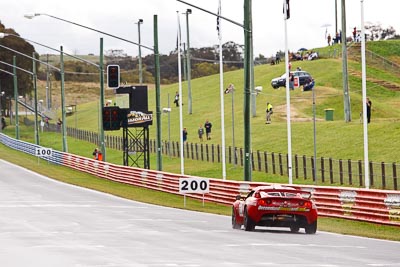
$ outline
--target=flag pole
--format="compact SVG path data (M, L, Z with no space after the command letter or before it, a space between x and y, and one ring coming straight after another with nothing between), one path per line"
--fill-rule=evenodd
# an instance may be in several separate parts
M181 60L181 31L180 24L179 11L177 11L177 15L178 31L177 36L178 34L178 43L177 50L178 56L178 70L179 90L179 98L178 103L179 107L180 129L180 149L181 169L181 174L184 175L184 153L183 148L184 150L183 137L183 126L182 105L182 89Z
M221 0L219 0L218 13L217 21L217 25L219 44L219 60L220 82L220 100L221 112L220 110L221 116L221 134L222 132L221 141L222 147L221 151L222 161L222 175L224 181L226 178L226 170L225 149L225 133L224 112L224 88L223 81L224 83L223 72L223 59L222 46L221 25L220 17L221 13Z
M287 20L290 16L289 11L289 0L283 0L284 10L284 21L285 43L285 57L286 79L286 97L287 119L287 131L288 153L288 170L289 184L293 184L292 171L292 158L291 135L291 122L290 99L289 76L290 73L289 64L288 46L287 27Z
M365 186L366 190L370 188L369 166L368 143L368 132L367 113L367 109L366 104L367 100L366 75L366 58L365 54L366 49L365 44L366 40L365 39L364 13L364 0L360 0L361 6L361 47L362 69L362 90L363 122L363 126L364 148L364 158Z

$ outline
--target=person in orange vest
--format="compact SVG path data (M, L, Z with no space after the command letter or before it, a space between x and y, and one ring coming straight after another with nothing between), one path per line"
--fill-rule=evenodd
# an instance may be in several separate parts
M95 149L92 154L93 155L95 160L101 160L102 158L102 153L98 150L100 149L96 148Z

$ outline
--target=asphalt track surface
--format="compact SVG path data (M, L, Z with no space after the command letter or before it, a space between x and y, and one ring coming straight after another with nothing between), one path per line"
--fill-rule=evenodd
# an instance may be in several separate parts
M9 267L22 266L37 267L77 267L178 266L312 266L332 267L337 266L400 266L400 242L393 242L318 232L314 235L305 235L303 228L298 234L293 234L284 229L258 228L253 232L232 229L229 217L162 207L132 201L58 182L36 174L0 160L0 266Z

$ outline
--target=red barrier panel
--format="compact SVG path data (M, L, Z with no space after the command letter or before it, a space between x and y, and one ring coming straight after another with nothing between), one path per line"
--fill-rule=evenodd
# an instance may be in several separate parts
M292 185L292 187L299 188L306 191L310 191L317 206L319 215L330 217L371 222L382 224L400 226L400 192L388 190L373 190L338 187L306 186ZM66 153L63 153L62 164L71 168L91 174L106 179L135 186L175 194L179 194L179 178L185 177L189 178L189 176L131 167L116 165L101 161L86 158ZM209 178L209 193L204 195L194 194L186 194L187 197L226 205L230 205L234 202L236 195L240 194L245 195L254 187L267 184L268 183L234 181Z

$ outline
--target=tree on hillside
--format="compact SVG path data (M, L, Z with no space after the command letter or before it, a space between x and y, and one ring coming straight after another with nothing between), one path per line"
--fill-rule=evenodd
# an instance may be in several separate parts
M98 82L99 80L99 71L97 67L81 61L64 61L64 66L65 80L69 81L74 80L72 81L85 82ZM57 72L53 72L57 80L58 80L62 77L57 77Z
M39 59L39 55L35 51L34 47L23 39L17 37L11 36L7 36L4 38L0 39L0 44L10 48L26 55L32 57L34 52L35 58ZM16 66L25 70L32 72L33 64L31 59L18 54L2 47L0 47L0 60L9 64L13 64L13 56L16 56ZM33 85L32 83L33 79L32 75L21 70L17 70L18 92L19 95L30 95L33 90ZM0 72L0 79L1 91L4 91L6 97L13 97L14 95L13 76L3 72ZM0 32L2 32L16 35L20 36L13 29L7 28L0 22ZM13 67L4 64L0 64L0 69L13 73ZM36 65L38 71L40 64L37 61Z
M367 23L365 26L365 29L369 31L370 31L370 36L371 40L385 40L394 38L396 35L396 30L391 26L385 29L382 26L380 23L376 24L371 23Z
M196 78L197 77L202 77L207 76L213 74L219 73L219 65L205 62L201 62L201 63L196 64L196 68L192 70L192 77Z
M215 74L219 72L219 47L220 46L216 45L211 47L191 48L192 68L192 78L196 78L210 75ZM222 45L222 53L224 65L224 71L231 71L243 67L243 58L242 56L243 50L242 46L231 41L230 41Z
M232 41L229 41L222 45L222 49L223 49L222 53L223 59L229 67L233 66L237 68L242 68L243 66L243 60L244 46L236 43ZM218 61L219 59L219 48L220 47L216 46L216 57Z
M259 54L256 58L255 56L254 63L256 65L264 64L268 63L268 59L262 54Z
M215 47L204 47L200 48L191 48L190 53L191 51L191 57L194 58L201 60L217 60L216 56L217 52L215 49Z
M121 49L110 49L105 52L105 57L120 58L127 57L127 54Z

